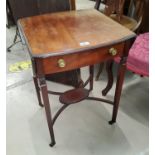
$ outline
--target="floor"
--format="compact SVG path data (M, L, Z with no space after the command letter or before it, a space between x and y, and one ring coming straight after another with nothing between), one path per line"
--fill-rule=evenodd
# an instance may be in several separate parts
M78 104L73 105L64 111L57 121L54 128L57 145L53 148L49 147L50 139L45 116L44 108L39 108L32 79L32 73L31 69L17 73L10 73L8 70L9 65L19 61L30 59L27 50L20 43L12 48L12 52L7 54L7 138L7 155L83 155L149 155L149 137L148 139L149 131L149 78L142 78L127 71L124 84L120 105L117 123L111 126L107 123L111 118L112 107L103 103L85 100ZM99 81L94 81L94 89L90 95L101 97L101 90L105 87L106 81L106 74L102 73ZM94 8L94 2L86 0L77 0L77 9ZM71 87L51 82L48 82L48 88L52 90L63 91L70 89ZM57 96L50 95L50 97L52 112L55 113L61 105L60 104ZM10 29L6 29L7 37L7 41L6 39L7 47L12 42L15 31L15 27ZM86 67L81 69L82 73L82 77L85 81L88 75L88 68ZM111 100L114 93L114 86L106 97ZM96 73L99 65L95 65L95 73ZM114 73L116 76L117 64L114 69Z

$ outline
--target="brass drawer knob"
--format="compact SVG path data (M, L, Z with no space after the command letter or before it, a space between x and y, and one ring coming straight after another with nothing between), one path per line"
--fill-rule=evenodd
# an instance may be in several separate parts
M65 61L63 59L59 59L58 62L58 66L61 68L65 67L66 65Z
M109 50L109 54L112 54L110 55L115 56L117 53L117 49L113 48L110 48Z

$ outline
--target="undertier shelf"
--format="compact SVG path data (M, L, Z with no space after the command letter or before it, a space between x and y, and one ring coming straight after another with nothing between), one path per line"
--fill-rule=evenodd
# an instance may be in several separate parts
M62 104L72 104L77 103L87 98L88 98L89 94L89 90L88 90L84 88L76 88L78 89L74 89L67 91L60 95L59 99Z

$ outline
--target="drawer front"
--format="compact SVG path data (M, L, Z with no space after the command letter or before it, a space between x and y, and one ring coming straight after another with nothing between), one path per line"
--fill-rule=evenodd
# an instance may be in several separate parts
M64 55L60 56L56 56L45 58L44 57L43 62L44 74L48 74L60 72L71 70L78 68L103 62L104 61L110 59L112 59L117 56L121 56L123 52L124 47L124 43L120 43L109 47L100 48L92 50L82 52L71 54Z

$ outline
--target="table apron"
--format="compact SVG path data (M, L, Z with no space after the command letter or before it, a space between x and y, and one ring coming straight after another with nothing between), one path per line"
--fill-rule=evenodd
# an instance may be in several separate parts
M109 59L113 59L118 56L121 56L123 53L124 47L124 43L120 43L109 47L96 48L98 49L84 51L72 54L70 54L59 56L53 56L45 58L42 58L42 66L44 74L48 74L60 72L71 70L78 68L95 64L100 63ZM109 49L111 48L113 48L117 49L117 54L114 56L113 56L109 53ZM58 62L61 58L64 61L65 65L64 67L60 67Z

